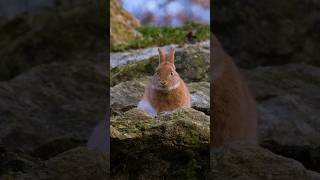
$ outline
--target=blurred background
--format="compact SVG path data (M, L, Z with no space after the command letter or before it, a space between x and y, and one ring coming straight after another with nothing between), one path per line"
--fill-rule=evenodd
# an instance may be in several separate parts
M227 53L231 55L246 77L257 101L258 121L258 138L260 145L276 153L299 161L308 169L320 172L320 93L320 50L320 1L308 0L294 0L290 1L282 0L233 0L219 0L212 10L214 14L213 26L212 30L221 42Z
M96 125L105 120L108 94L108 62L106 57L107 41L107 1L79 0L75 1L41 0L0 0L0 155L0 179L106 179L107 173L108 157L106 152L98 153L87 148L87 141ZM86 172L79 170L86 168Z
M210 9L210 0L150 0L146 1L140 0L135 1L123 0L110 0L110 36L111 51L125 51L131 49L136 49L162 45L175 44L180 44L203 41L209 39Z
M130 0L120 0L122 7L135 16L139 21L140 19L141 24L148 25L157 25L155 26L163 25L180 26L190 21L199 22L209 24L210 20L210 0L147 0L149 1L142 0L138 0L134 1Z
M23 12L32 11L36 10L40 8L49 7L54 5L55 0L44 0L46 1L40 0L1 0L0 3L0 16L11 17L13 17L18 14Z

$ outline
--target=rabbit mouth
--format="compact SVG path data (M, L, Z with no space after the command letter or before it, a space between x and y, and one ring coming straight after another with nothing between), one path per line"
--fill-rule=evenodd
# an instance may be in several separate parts
M169 87L166 85L159 85L159 87L163 89L167 89Z
M161 84L154 86L152 86L153 88L154 89L162 91L170 91L175 89L179 86L180 82L176 83L176 84L172 86L164 85L159 85Z
M158 90L164 91L168 91L172 89L168 86L166 85L159 85L155 88Z

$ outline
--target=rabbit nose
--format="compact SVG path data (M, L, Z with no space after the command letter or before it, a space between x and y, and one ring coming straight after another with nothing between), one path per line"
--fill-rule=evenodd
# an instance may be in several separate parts
M160 81L161 85L166 85L168 83L165 81Z

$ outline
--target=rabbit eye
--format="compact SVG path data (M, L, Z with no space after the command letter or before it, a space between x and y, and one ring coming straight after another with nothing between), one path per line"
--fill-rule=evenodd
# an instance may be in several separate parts
M170 75L173 76L174 74L175 73L171 72Z

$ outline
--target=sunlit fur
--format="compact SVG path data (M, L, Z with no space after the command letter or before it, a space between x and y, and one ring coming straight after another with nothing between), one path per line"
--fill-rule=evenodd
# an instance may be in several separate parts
M175 89L179 86L180 82L180 78L178 74L175 70L175 68L174 64L167 62L162 62L164 63L160 64L156 70L156 72L151 80L151 87L156 90L169 91ZM165 84L166 85L162 85L161 82L164 82Z
M176 72L174 64L174 49L171 49L167 58L162 49L159 49L159 56L160 62L157 68L155 73L146 88L144 94L143 99L139 102L138 107L146 111L151 115L157 114L161 112L169 112L181 107L191 107L191 101L190 94L187 87L184 82L180 77L178 73Z
M256 132L257 124L255 100L251 94L248 87L236 66L230 56L225 53L220 44L214 35L212 35L211 42L212 67L211 80L211 126L210 124L211 132L211 147L219 147L226 144L234 142L239 142L256 143Z

